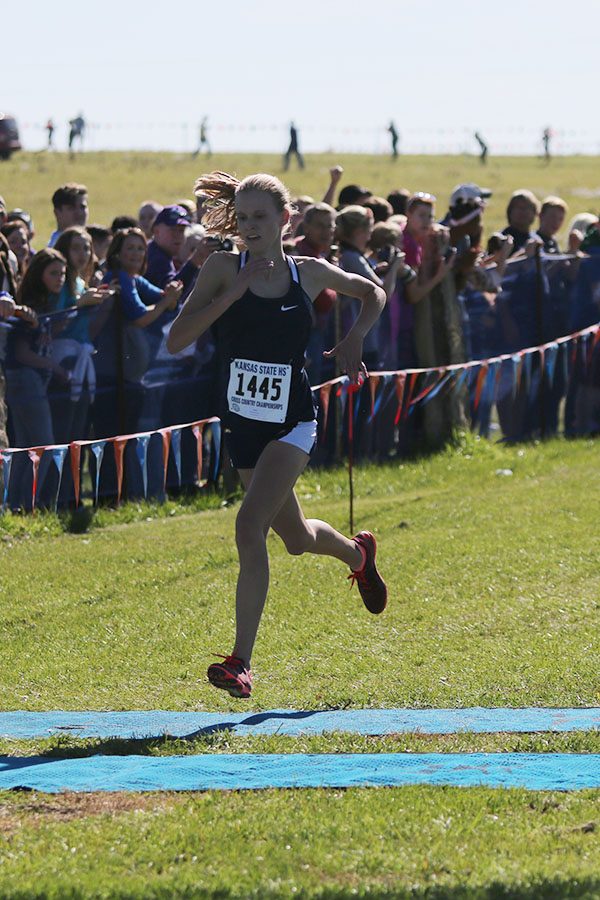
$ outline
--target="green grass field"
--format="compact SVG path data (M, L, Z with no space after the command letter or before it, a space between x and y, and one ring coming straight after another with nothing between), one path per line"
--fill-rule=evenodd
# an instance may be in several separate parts
M270 540L273 581L254 660L258 680L249 709L390 706L599 705L596 501L598 447L591 441L507 447L465 437L455 448L419 461L357 470L357 527L374 527L392 600L382 618L369 617L335 561L288 557L276 537ZM352 897L599 897L598 791L557 794L492 789L417 788L275 791L257 793L52 796L4 793L0 798L0 897ZM232 631L236 559L233 539L235 504L191 511L173 505L167 516L146 505L103 514L81 535L62 532L66 524L50 514L22 520L16 532L5 522L0 690L1 709L240 709L242 704L212 690L203 675L213 652L228 649ZM600 734L355 737L335 734L299 739L281 736L245 738L221 733L194 740L108 741L61 738L1 742L2 753L58 756L117 753L516 751L600 752ZM338 471L308 471L298 489L307 512L347 529L347 475Z
M0 710L92 709L261 710L269 708L600 705L598 625L600 587L597 541L598 445L589 439L507 447L464 436L443 452L415 461L356 469L356 527L375 531L392 600L383 617L369 617L338 564L324 558L287 556L277 538L270 538L271 588L254 659L256 686L249 706L210 689L204 674L213 653L230 649L237 561L232 529L240 498L131 505L72 518L45 514L0 517L1 589ZM57 795L0 792L0 897L21 898L349 898L600 898L600 792L542 793L514 790L413 787L392 789L267 791L254 793ZM285 178L293 191L321 196L330 164L343 163L346 182L361 182L381 193L398 186L435 191L444 203L455 183L473 179L495 190L485 219L490 230L502 224L506 200L513 188L527 186L540 195L558 193L570 202L571 214L596 207L576 191L597 190L597 160L492 159L485 171L472 157L387 158L308 156L308 169ZM90 189L91 220L107 223L117 213L133 213L146 197L165 202L187 196L206 163L180 155L86 154L71 162L63 155L21 154L0 166L0 190L9 206L24 206L34 214L41 246L52 227L49 195L64 180L84 181ZM223 733L194 740L84 741L68 736L36 741L0 741L1 754L63 756L102 753L138 753L516 751L600 753L600 733L359 737L335 734L299 739L281 736L245 738ZM306 512L348 531L348 476L341 470L306 472L298 491ZM213 157L209 166L238 172L279 171L279 157Z
M177 153L84 153L71 161L66 154L21 153L0 164L0 191L9 207L22 207L32 212L38 233L37 247L42 246L55 226L50 199L56 187L68 180L82 182L89 187L90 222L109 224L116 214L136 215L141 202L151 198L164 203L191 196L194 181L202 172L220 169L236 173L240 177L259 171L273 172L283 178L292 192L321 199L329 180L328 169L339 162L345 168L342 183L359 183L384 196L397 187L433 192L438 198L438 213L443 216L452 188L463 181L475 181L494 190L485 219L488 233L505 225L505 209L510 194L517 188L528 187L541 198L550 194L562 196L569 204L571 216L583 211L597 211L600 206L600 182L596 157L557 157L547 166L541 159L525 157L496 157L484 168L474 156L401 156L394 162L386 157L354 155L306 155L307 168L301 173L295 168L284 174L281 170L281 156L263 154L247 155L215 154L210 160Z

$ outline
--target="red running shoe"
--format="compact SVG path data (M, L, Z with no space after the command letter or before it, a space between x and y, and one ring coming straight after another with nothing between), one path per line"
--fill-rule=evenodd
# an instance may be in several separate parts
M376 540L372 533L365 531L361 531L353 539L364 554L365 560L361 569L352 571L348 578L352 580L352 586L356 580L362 600L369 611L374 614L381 614L387 606L387 587L377 570L375 563L376 553Z
M213 686L227 691L231 695L238 698L249 698L252 690L252 673L240 658L232 655L223 657L224 662L211 664L207 671L207 678Z

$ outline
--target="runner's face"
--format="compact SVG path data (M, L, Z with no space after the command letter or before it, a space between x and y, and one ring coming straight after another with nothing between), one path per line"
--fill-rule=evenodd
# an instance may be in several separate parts
M128 235L124 240L119 255L119 259L123 270L129 274L137 274L141 273L143 266L146 252L146 248L142 239L136 235Z
M47 265L42 274L42 282L50 294L59 294L65 282L65 266L60 260L56 260Z
M289 218L287 211L282 212L277 209L274 199L265 191L242 191L236 198L235 204L239 234L250 251L254 253L265 253L281 241L282 228Z

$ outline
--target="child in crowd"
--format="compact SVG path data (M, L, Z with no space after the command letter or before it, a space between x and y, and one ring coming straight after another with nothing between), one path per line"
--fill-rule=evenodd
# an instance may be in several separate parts
M41 319L41 323L18 322L12 331L8 343L5 364L11 445L17 447L36 447L55 443L51 412L47 391L49 379L52 375L65 384L69 381L69 373L51 358L52 337L49 321ZM17 297L18 303L28 306L39 316L50 313L64 284L66 275L66 260L58 251L48 248L37 253L32 260L22 280ZM17 454L13 463L9 501L11 508L31 508L31 463L26 454ZM51 456L47 454L42 457L38 477L38 489L41 503L47 503L50 499L45 483Z

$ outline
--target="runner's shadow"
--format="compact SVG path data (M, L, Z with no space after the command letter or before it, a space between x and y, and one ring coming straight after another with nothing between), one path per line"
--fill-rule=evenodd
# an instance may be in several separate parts
M283 725L283 720L300 720L308 718L323 712L328 712L333 710L313 710L311 711L275 712L269 712L252 714L241 721L237 722L224 721L200 728L186 735L180 737L181 740L193 740L205 736L221 732L231 731L240 727L257 725L273 719L277 720L281 719ZM266 732L266 734L278 734L277 730Z

